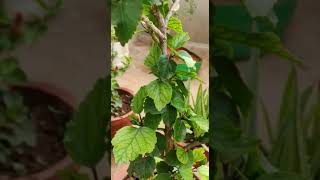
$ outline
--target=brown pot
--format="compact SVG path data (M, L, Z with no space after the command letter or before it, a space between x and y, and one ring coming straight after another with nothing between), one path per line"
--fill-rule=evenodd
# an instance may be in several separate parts
M56 163L48 167L48 168L34 174L28 175L21 177L14 177L16 178L5 176L1 176L0 174L0 180L59 180L58 175L57 177L58 172L67 168L71 168L77 170L78 170L79 166L74 163L71 159L71 158L67 156L62 159ZM56 98L62 101L67 105L71 108L69 109L75 110L76 104L75 98L70 94L64 90L56 87L47 83L33 82L17 85L12 87L13 89L17 88L19 89L23 88L24 89L41 91L49 96L55 97Z
M134 113L131 111L124 115L116 117L111 117L111 132L112 138L113 138L117 131L123 127L132 125L131 124L131 120L129 116ZM123 93L125 93L133 97L133 92L131 90L122 87L122 88L117 89Z

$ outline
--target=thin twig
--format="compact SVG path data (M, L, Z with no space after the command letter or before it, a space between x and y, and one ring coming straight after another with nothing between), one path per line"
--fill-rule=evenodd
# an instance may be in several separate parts
M175 0L172 5L171 5L167 15L165 19L165 24L167 24L168 23L170 18L173 14L177 8L180 4L180 0Z
M167 55L167 37L166 39L167 35L167 24L164 17L163 16L160 12L157 6L153 6L152 8L152 12L153 14L156 18L159 24L160 31L165 35L165 38L159 38L159 40L162 51L163 54Z
M150 21L148 17L144 16L142 16L142 24L145 25L156 34L157 34L159 38L164 39L166 39L166 37L154 24Z

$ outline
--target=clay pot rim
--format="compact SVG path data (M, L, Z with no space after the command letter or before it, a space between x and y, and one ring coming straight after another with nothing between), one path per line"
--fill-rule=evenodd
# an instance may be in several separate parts
M12 85L11 88L27 88L35 90L41 91L60 100L70 107L72 111L75 111L76 107L76 102L74 96L65 90L61 88L59 88L52 84L46 82L42 82L32 81L31 82L21 83ZM31 174L23 176L18 177L2 176L0 174L0 179L3 180L45 180L49 178L52 178L56 176L58 171L64 170L65 168L74 165L75 167L75 163L72 160L67 154L63 159L59 160L55 163L50 165L46 168L38 172Z
M131 116L129 115L133 114L133 111L131 110L125 114L124 115L115 117L111 116L111 120L112 122L119 121L125 118ZM117 89L121 91L122 91L132 96L133 98L134 94L133 91L125 87L121 87Z

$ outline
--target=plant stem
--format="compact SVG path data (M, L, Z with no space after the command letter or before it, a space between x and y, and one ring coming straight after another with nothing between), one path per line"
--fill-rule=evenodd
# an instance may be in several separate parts
M94 177L94 180L99 180L98 177L97 171L95 167L92 167L90 168Z
M173 148L172 132L172 131L171 127L170 127L166 125L165 126L165 135L167 143L167 149L166 154L172 150Z

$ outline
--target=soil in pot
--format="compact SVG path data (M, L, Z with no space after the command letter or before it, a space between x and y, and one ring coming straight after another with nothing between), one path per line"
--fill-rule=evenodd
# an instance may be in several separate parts
M131 125L131 121L129 115L133 114L132 113L131 108L131 102L133 98L133 93L130 91L124 88L117 89L122 101L122 106L117 112L112 114L111 125L111 136L114 137L115 133L120 129L125 126L127 126Z
M14 87L14 90L19 92L24 98L25 104L28 108L31 114L31 119L36 131L36 145L32 147L21 145L18 147L24 151L13 153L12 158L16 162L23 165L25 170L23 174L16 174L13 169L7 169L0 166L0 175L3 175L13 177L32 174L40 172L46 169L50 166L60 161L66 157L66 153L64 149L63 139L66 122L71 119L73 108L62 100L52 95L46 93L40 90L24 87Z
M122 116L130 112L131 110L131 102L133 98L133 95L122 89L118 89L118 92L120 96L122 103L122 107L118 109L117 110L117 111L112 113L112 117L117 117Z

